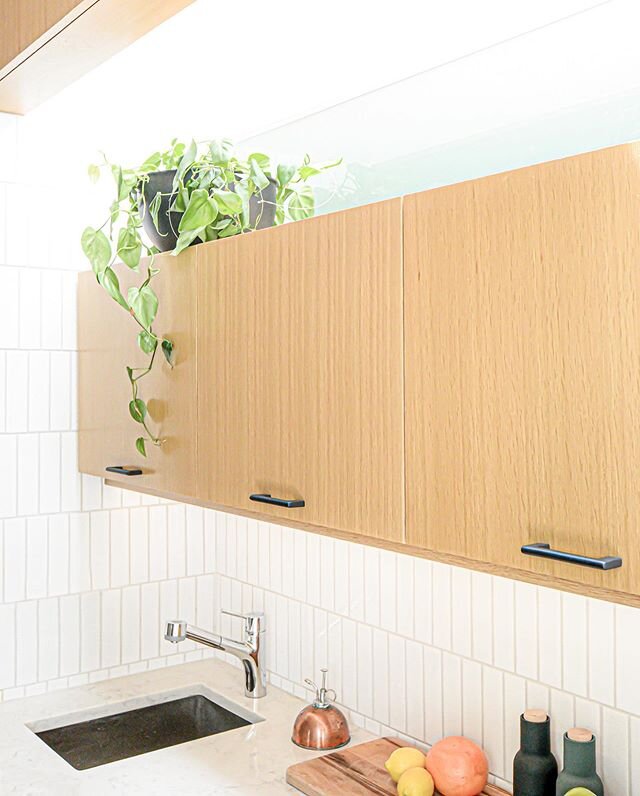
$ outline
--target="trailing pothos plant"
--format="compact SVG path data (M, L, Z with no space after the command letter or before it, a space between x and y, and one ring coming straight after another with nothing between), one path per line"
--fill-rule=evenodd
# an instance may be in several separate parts
M260 222L260 215L251 222L251 203L258 197L262 208L270 203L265 196L266 189L275 189L274 225L311 217L315 210L314 194L307 181L342 162L314 165L306 155L300 165L273 164L267 155L255 152L244 159L237 156L230 141L226 139L186 145L174 139L167 150L155 152L137 168L125 168L107 161L89 166L89 178L96 182L105 168L111 174L115 183L115 195L104 223L99 228L87 227L82 234L82 247L101 286L133 319L138 326L137 345L149 359L144 367L125 366L131 388L130 415L143 429L135 444L137 451L145 457L147 444L161 445L163 440L150 429L147 403L139 395L139 381L153 369L160 351L168 366L173 367L175 342L155 330L154 325L158 310L158 298L151 284L160 272L153 260L160 250L145 237L143 223L145 216L150 217L156 230L160 233L159 215L163 201L169 200L167 215L170 221L177 219L177 242L171 253L177 255L191 244L224 238L254 230ZM134 272L140 272L142 256L148 256L139 284L128 289L126 296L122 293L114 265L119 259ZM175 170L171 192L147 197L145 189L152 173Z

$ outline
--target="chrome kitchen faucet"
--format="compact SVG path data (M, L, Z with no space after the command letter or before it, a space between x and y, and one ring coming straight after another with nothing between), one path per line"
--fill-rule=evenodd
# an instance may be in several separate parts
M242 641L227 638L219 634L213 634L188 624L183 619L167 621L164 638L169 642L178 643L186 639L230 654L236 657L242 662L245 674L245 696L257 699L266 695L265 618L263 613L252 612L245 614L237 614L223 609L222 614L242 619L244 623L244 637Z

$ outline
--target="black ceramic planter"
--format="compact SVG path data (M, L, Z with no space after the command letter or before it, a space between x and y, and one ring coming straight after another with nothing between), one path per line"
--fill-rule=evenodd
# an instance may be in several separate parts
M179 224L182 216L182 212L168 211L176 195L171 193L176 169L148 173L149 180L143 186L144 203L141 208L141 215L144 230L151 242L162 252L173 250L177 242ZM271 227L275 222L276 181L270 179L269 185L260 193L251 196L249 203L250 227L260 229ZM148 207L158 193L162 194L158 215L158 227L157 229ZM230 184L229 189L234 191L234 185ZM200 241L194 241L193 245Z

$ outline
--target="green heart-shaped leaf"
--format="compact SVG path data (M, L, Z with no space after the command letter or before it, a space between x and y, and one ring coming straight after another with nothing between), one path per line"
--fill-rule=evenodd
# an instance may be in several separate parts
M102 230L96 230L91 227L86 227L82 235L81 242L83 251L89 260L96 276L99 276L107 267L111 258L111 246L109 240Z

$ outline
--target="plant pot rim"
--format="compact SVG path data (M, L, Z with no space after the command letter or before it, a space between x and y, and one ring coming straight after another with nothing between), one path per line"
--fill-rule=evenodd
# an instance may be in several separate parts
M163 174L171 174L171 173L175 174L177 171L177 167L172 169L165 169L148 172L146 172L146 176L152 176ZM277 186L278 184L277 180L270 176L265 175L269 181L271 183Z

